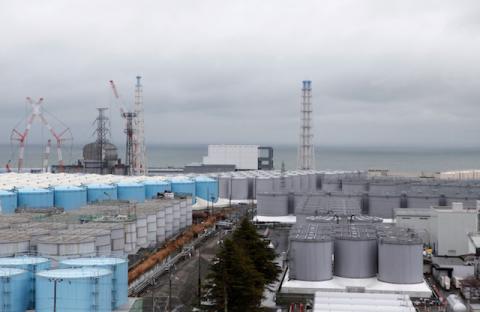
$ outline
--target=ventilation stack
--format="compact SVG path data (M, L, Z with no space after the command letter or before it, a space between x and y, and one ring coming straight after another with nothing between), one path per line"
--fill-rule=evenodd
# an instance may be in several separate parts
M312 114L311 91L311 81L307 80L303 82L302 94L301 113L301 118L300 139L298 147L297 169L301 170L308 170L315 169L315 160L313 140L312 123Z

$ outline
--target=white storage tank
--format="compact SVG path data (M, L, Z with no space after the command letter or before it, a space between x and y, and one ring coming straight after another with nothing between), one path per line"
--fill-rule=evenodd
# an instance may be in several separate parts
M30 281L28 272L24 270L16 268L0 268L0 287L1 291L0 296L0 303L1 311L10 312L23 312L27 310L30 302L30 290L29 283Z
M184 229L187 225L187 202L185 201L181 201L180 204L180 229Z
M165 208L166 207L162 206L158 208L157 215L157 229L156 233L157 237L157 243L163 243L165 240L165 229L166 231L165 224Z
M248 200L248 180L246 177L242 176L233 176L231 182L231 199L234 200Z
M128 263L126 260L118 258L110 258L84 258L70 259L61 261L60 266L63 268L71 268L92 267L103 268L112 271L112 309L115 309L128 302Z
M256 193L257 195L260 193L269 193L274 192L273 184L273 180L271 177L267 176L261 176L256 178L256 184L255 182L256 188Z
M173 234L177 234L180 230L180 202L178 202L173 205L172 215L173 214L172 224L173 228L172 227L173 233Z
M147 220L146 216L142 215L137 215L136 220L136 243L138 247L144 248L148 247L147 232Z
M53 235L55 236L42 237L37 239L37 253L42 256L56 258L69 257L94 256L96 255L95 242L95 238L83 235Z
M106 229L92 228L78 228L76 229L71 229L58 231L57 234L64 236L75 235L93 237L95 241L95 249L96 255L101 256L110 256L112 251L111 240L111 231Z
M306 224L301 227L293 230L289 239L290 243L289 258L289 278L292 279L307 281L324 281L332 278L332 265L333 241L324 227L318 224Z
M173 214L174 204L165 207L165 233L166 239L168 239L174 234L173 229Z
M370 228L361 226L348 225L346 226L337 226L335 229L334 256L334 275L347 278L368 278L377 276L377 259L378 252L376 231Z
M219 183L219 198L228 199L230 198L231 192L231 176L229 175L220 175L218 179Z
M125 240L125 252L128 254L132 254L136 253L137 249L137 236L136 221L131 221L129 222L125 222L124 224Z
M378 244L378 279L384 282L398 284L414 284L423 282L423 242L415 233L401 233L387 236L380 238Z
M7 257L22 254L27 254L30 249L30 236L20 231L4 230L0 230L0 257Z
M257 193L257 215L264 216L283 216L288 215L288 194L284 193Z
M35 274L40 271L44 270L49 269L51 265L51 261L48 259L40 257L22 256L23 257L18 257L0 258L0 268L12 268L24 270L28 273L28 305L27 309L35 309Z
M74 269L59 269L42 271L36 274L36 312L49 312L53 311L55 301L57 311L67 312L71 311L94 312L112 312L112 271L102 268L76 268ZM56 297L54 298L53 294L56 287Z

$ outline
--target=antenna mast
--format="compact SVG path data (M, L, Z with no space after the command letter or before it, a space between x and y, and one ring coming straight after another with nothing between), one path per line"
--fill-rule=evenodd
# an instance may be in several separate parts
M134 167L135 175L146 175L147 171L146 158L145 133L144 128L144 117L143 94L143 88L140 81L142 76L137 76L136 78L137 82L135 88L134 111L135 115L134 122L135 131L134 132Z
M301 123L299 143L298 149L297 168L301 170L306 170L315 169L315 153L313 143L312 120L311 85L311 81L307 80L303 82L302 94L301 113Z

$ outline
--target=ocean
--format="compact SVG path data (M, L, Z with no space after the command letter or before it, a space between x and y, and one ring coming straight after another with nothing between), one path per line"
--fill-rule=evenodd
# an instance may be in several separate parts
M429 173L448 170L480 168L480 148L436 148L400 147L396 148L386 147L343 147L317 146L316 151L316 169L346 170L387 169L395 172L416 173L424 172ZM147 150L148 163L149 167L182 167L187 164L194 163L200 163L207 152L207 144L165 144L163 145L148 145ZM296 165L297 149L295 145L271 145L274 149L274 160L275 168L279 169L283 161L287 169L294 169ZM40 145L27 145L25 159L25 167L40 167L42 163L44 147ZM18 153L18 146L0 145L0 156L1 166L4 167L8 160L12 160L11 167L16 167L16 161ZM82 146L75 145L63 150L65 164L73 163L82 158ZM49 164L56 163L56 150L52 148ZM119 149L119 156L124 159L124 149Z

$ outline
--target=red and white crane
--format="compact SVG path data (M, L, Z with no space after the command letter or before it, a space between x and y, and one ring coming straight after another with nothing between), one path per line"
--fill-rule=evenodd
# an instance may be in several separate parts
M113 80L110 80L110 84L114 95L120 109L121 117L126 121L125 132L127 136L126 145L126 157L125 162L129 167L129 174L133 174L137 175L146 174L146 153L144 133L144 122L143 99L143 91L140 82L141 76L136 76L137 82L135 87L134 110L132 111L127 110L122 102L115 84Z
M45 127L46 127L56 142L56 146L58 162L61 171L63 171L64 161L63 162L62 147L63 143L68 140L73 140L70 129L66 127L58 133L51 125L45 117L43 113L41 105L44 99L41 98L35 102L28 96L25 100L30 104L32 109L26 120L27 120L25 129L21 131L16 128L12 130L10 138L13 141L19 141L18 172L21 172L24 164L25 148L26 142L34 121L38 118ZM46 149L45 157L49 157L50 139ZM45 167L45 158L43 164ZM48 158L47 163L48 165Z

